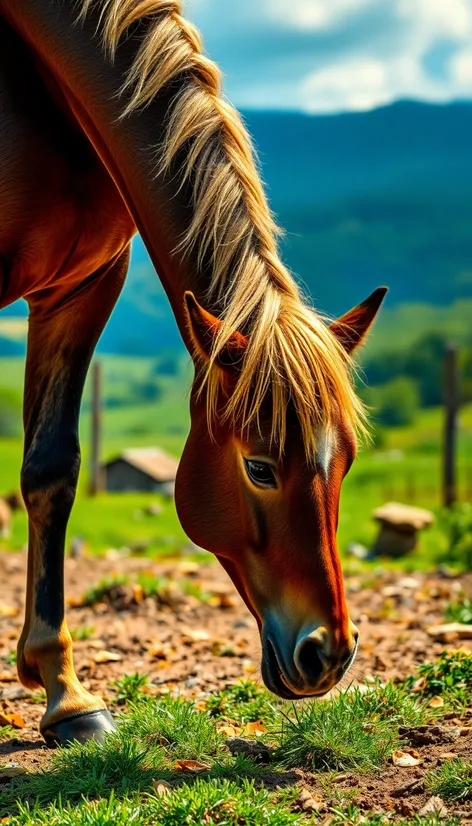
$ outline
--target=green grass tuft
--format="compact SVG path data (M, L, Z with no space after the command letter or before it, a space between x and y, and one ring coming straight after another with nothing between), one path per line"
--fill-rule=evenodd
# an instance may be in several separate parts
M95 627L83 625L85 626L82 626L70 629L71 636L74 641L85 641L91 639L95 635L96 631Z
M464 800L472 798L472 766L470 762L466 763L460 759L447 761L438 768L430 771L425 778L426 785L433 795L437 795L446 800Z
M149 684L148 676L145 674L134 673L129 675L125 674L122 678L117 680L112 684L117 691L116 702L119 704L129 704L138 702L143 695L143 691Z
M221 751L224 740L218 733L212 720L196 708L194 704L184 699L168 697L156 699L144 696L132 708L132 712L123 716L120 727L120 734L124 741L131 737L148 747L164 747L168 760L187 759L205 760L215 758Z
M82 602L83 606L92 606L100 602L109 601L111 594L115 588L128 584L129 578L123 575L119 575L112 577L108 577L101 580L98 583L87 590L83 597Z
M226 718L243 725L247 723L262 720L266 722L274 721L277 714L277 708L280 704L276 697L250 680L241 680L234 684L208 697L207 704L207 709L210 715L219 718Z
M445 616L448 621L456 622L464 624L472 624L472 600L465 597L449 604L446 609Z
M340 694L332 700L308 702L300 708L293 706L291 713L285 715L280 737L280 745L277 756L287 766L297 766L326 771L341 771L355 769L362 771L373 771L379 769L387 760L398 741L398 735L388 716L382 718L378 712L379 702L366 700L366 695L356 689L348 693Z
M443 651L435 661L418 666L416 675L411 676L403 683L408 690L413 690L420 696L429 697L440 695L450 707L468 707L470 703L470 693L472 689L472 654L460 649L453 651Z
M177 785L167 797L159 797L152 793L142 798L130 797L118 800L112 794L108 800L92 801L83 800L77 805L58 803L46 810L38 805L22 807L18 815L11 820L9 826L65 826L129 826L134 823L143 826L191 826L198 823L207 826L229 826L234 823L243 826L296 826L304 820L301 815L291 812L283 804L289 793L279 793L277 798L265 789L256 789L253 783L245 780L241 783L213 779L208 781L198 779L192 784Z

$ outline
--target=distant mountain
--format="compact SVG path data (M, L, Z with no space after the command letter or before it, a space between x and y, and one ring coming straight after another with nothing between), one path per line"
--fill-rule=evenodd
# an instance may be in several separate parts
M247 112L244 118L257 146L263 177L267 184L270 202L287 234L281 246L285 260L306 287L317 307L331 314L339 313L366 296L373 288L384 283L391 287L389 305L417 301L440 305L472 296L472 104L462 103L440 106L410 102L402 102L370 112L329 116L260 112ZM157 280L141 241L135 240L132 265L127 285L100 344L103 350L148 353L180 343L164 292Z

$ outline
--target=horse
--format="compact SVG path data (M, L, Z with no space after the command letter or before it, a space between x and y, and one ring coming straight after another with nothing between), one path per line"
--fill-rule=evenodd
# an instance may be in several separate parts
M222 97L220 70L203 52L200 34L183 15L179 0L0 0L0 307L24 296L30 308L24 403L24 455L20 482L30 525L25 620L18 646L18 675L25 687L46 689L47 705L39 730L49 746L104 738L115 726L103 700L84 690L74 671L71 637L65 620L63 570L65 532L75 494L80 463L78 416L84 381L94 348L120 293L127 272L131 239L138 229L161 280L195 368L190 401L191 426L178 471L175 495L180 522L191 540L217 556L256 619L261 639L263 680L270 691L286 699L320 696L335 686L354 660L359 636L347 609L336 532L341 484L355 457L359 432L366 428L364 410L355 390L352 355L368 333L387 290L382 288L332 324L309 306L278 252L278 228L267 203L250 138L236 110Z

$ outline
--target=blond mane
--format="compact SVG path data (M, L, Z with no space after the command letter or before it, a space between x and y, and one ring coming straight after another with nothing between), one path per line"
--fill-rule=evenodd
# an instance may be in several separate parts
M181 0L81 0L83 18L93 8L99 11L99 33L112 60L122 37L133 24L146 20L140 45L121 90L126 100L123 117L150 104L160 91L178 77L183 81L169 108L164 138L157 150L157 174L174 173L178 155L180 186L189 185L193 194L193 215L188 228L177 249L182 256L194 254L200 267L210 260L211 270L206 299L219 305L224 321L206 369L205 383L210 426L214 418L220 391L220 371L215 362L231 333L236 329L248 335L249 342L236 388L226 405L224 416L241 429L257 420L262 402L270 390L273 405L272 436L282 451L286 434L286 414L290 401L295 406L308 456L313 456L319 423L331 424L341 413L356 430L363 424L363 407L353 388L350 360L323 320L303 302L296 283L279 258L277 247L278 231L270 211L256 167L251 141L237 112L220 96L221 78L219 68L202 53L201 37L195 27L181 15Z

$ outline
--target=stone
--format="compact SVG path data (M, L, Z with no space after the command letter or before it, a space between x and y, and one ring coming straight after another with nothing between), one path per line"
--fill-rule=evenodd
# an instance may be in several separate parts
M389 502L373 511L373 518L380 523L380 531L373 549L374 555L382 555L397 557L408 553L416 547L419 532L434 522L434 515L429 511L396 502Z

